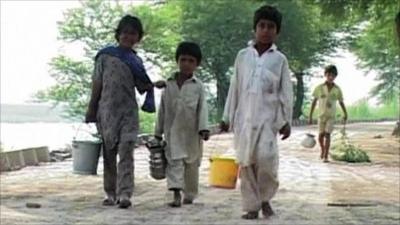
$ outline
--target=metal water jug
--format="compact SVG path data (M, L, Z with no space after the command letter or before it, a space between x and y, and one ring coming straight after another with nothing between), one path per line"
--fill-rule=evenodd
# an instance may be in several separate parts
M309 148L313 148L315 145L316 144L315 135L308 133L307 133L305 138L302 140L301 145L304 147Z
M150 173L151 177L157 180L165 179L166 175L166 171L167 161L166 161L164 149L166 145L166 141L161 141L155 138L150 140L145 144L149 151L150 152L149 161L150 167L149 165Z

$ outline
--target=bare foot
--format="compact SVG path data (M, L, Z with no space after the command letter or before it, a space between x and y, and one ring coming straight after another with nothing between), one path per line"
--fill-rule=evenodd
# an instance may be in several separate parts
M267 218L273 215L274 215L274 211L273 211L269 202L263 202L262 205L262 213L265 218Z
M324 163L328 163L329 161L326 157L323 161Z
M258 211L252 211L248 212L246 214L242 215L242 219L253 220L253 219L257 219L258 217Z

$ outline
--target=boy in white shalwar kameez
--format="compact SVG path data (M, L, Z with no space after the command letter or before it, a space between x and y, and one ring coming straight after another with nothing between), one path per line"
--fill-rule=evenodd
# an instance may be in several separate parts
M277 132L283 135L282 139L289 137L292 112L292 84L290 78L288 62L284 54L279 51L274 43L280 29L282 15L276 8L269 6L262 6L255 13L254 18L255 42L250 43L248 47L239 51L235 60L234 71L231 81L222 121L220 125L222 131L232 130L234 134L234 143L237 154L237 159L240 167L241 190L243 205L243 209L246 213L241 218L246 219L257 219L260 209L265 217L269 217L274 213L269 202L277 191L279 185L278 174L279 154L277 146Z
M155 131L155 135L158 139L162 139L163 134L167 145L165 149L165 154L167 161L166 176L168 189L174 192L174 200L168 204L172 207L180 207L182 202L185 204L192 204L198 193L199 169L203 151L202 140L208 140L209 136L209 131L207 126L208 118L208 112L205 92L203 83L193 75L196 69L200 64L202 56L200 48L196 43L190 42L181 42L177 48L175 57L180 71L176 73L166 82L166 87L162 94ZM181 203L181 191L183 191L184 198Z

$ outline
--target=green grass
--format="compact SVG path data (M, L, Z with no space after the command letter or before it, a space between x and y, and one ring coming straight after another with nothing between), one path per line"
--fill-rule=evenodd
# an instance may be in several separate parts
M369 157L367 153L359 148L351 144L346 144L332 150L330 154L332 158L333 159L337 161L343 161L353 163L367 162L371 162Z
M373 107L369 106L367 100L362 100L357 103L348 107L348 114L350 119L377 119L390 118L394 118L394 119L399 117L399 104L398 102L394 100L390 102Z
M140 126L140 132L138 133L154 133L155 123L157 113L147 113L140 110L139 112Z
M374 120L391 118L392 119L398 119L400 114L399 105L398 101L394 98L393 100L377 106L373 106L369 105L367 100L363 99L354 104L347 106L346 107L348 114L348 120ZM343 114L341 107L337 104L336 111L336 118L341 119ZM314 112L313 117L315 120L318 116L318 105ZM309 107L304 110L305 115L309 116Z

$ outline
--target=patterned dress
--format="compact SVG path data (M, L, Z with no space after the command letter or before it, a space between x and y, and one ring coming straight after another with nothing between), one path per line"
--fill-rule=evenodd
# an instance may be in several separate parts
M139 129L138 105L136 99L135 87L139 89L145 89L144 85L132 75L131 71L127 65L118 58L111 55L101 54L96 61L93 77L94 80L98 79L102 81L102 90L97 115L97 126L99 131L103 138L106 149L113 149L118 142L136 141Z

